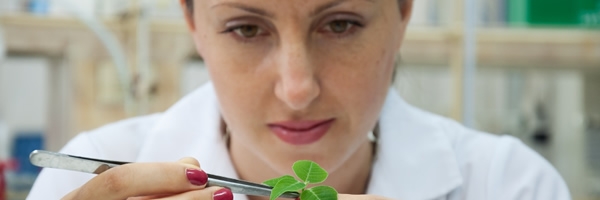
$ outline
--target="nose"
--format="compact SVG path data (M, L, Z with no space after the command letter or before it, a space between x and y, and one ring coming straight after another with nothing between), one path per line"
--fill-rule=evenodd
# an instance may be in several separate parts
M320 88L317 77L315 73L315 67L311 64L311 59L306 46L301 43L297 43L289 45L284 45L280 50L280 55L278 61L278 68L279 78L275 88L275 95L290 108L294 110L300 110L308 108L311 104L320 94Z

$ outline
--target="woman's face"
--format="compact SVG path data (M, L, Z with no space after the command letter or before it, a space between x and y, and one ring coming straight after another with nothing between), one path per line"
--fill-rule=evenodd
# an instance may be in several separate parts
M293 162L300 159L314 160L330 171L334 171L362 146L368 143L367 135L375 126L392 79L395 56L401 44L407 22L408 15L401 16L397 0L194 0L193 19L189 20L198 52L206 62L219 99L222 116L231 132L232 145L239 145L245 152L262 160L278 171L287 172ZM403 10L409 13L410 8Z

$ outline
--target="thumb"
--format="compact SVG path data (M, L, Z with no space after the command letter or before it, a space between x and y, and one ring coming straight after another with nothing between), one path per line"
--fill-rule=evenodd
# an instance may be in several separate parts
M200 168L200 163L194 158L190 157L186 157L184 158L183 158L179 160L178 159L178 163L182 163L188 165L194 166L196 168Z

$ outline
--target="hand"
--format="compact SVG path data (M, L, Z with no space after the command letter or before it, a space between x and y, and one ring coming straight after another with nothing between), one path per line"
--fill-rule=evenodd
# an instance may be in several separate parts
M230 190L218 187L211 187L205 188L208 178L207 174L201 170L200 165L197 160L190 158L184 158L177 162L169 163L136 163L119 166L108 170L95 177L79 188L66 195L62 200L75 200L83 199L87 200L102 199L178 199L219 200L232 200L233 196Z
M338 197L339 200L392 200L392 199L384 197L371 195L355 195L343 194L339 194Z

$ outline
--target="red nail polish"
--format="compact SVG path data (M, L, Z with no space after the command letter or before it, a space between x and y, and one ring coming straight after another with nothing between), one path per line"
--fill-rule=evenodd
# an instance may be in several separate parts
M233 200L233 196L232 192L228 189L226 188L224 188L217 191L213 194L213 200Z
M207 175L204 171L196 169L186 169L186 175L189 181L194 185L196 185L201 186L206 184L208 180L208 176Z

